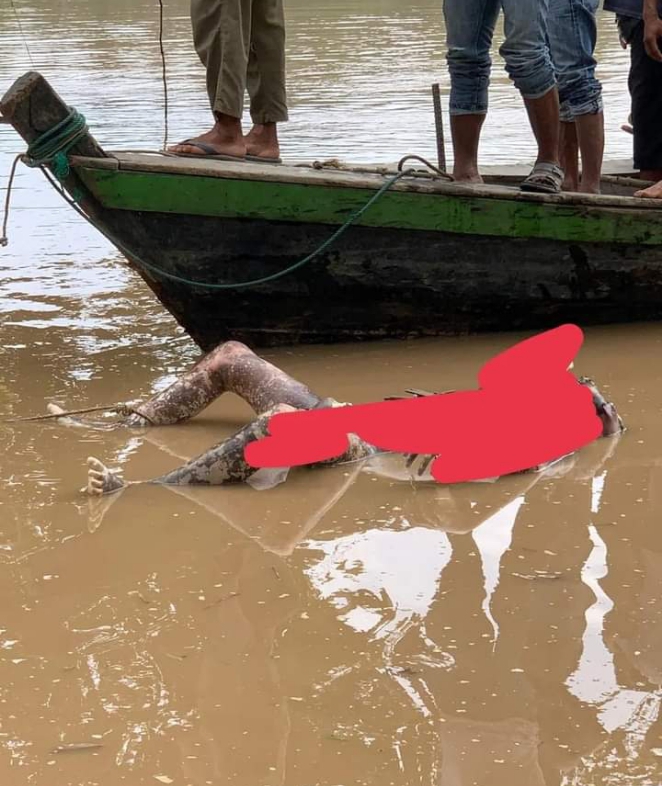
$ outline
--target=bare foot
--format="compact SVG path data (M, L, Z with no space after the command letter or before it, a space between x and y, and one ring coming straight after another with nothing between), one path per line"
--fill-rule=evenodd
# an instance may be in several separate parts
M255 124L245 138L247 154L253 157L276 160L280 158L280 151L277 133L277 127L275 123L268 123L266 124Z
M65 410L60 406L54 403L47 403L47 410L50 415L62 415L62 417L58 417L59 423L68 427L85 428L86 424L79 419L64 416Z
M174 145L168 148L168 152L201 156L218 155L224 155L237 158L244 158L246 154L246 143L243 137L240 120L221 115L214 126L210 131L179 144Z
M93 457L89 457L87 461L88 465L88 481L86 489L87 493L92 496L100 496L118 491L124 488L125 484L118 473L114 472L109 469L100 461Z
M635 197L644 198L662 199L662 180L654 185L647 188L639 191L635 193Z
M484 182L482 176L477 172L453 172L454 183L459 184L483 184Z

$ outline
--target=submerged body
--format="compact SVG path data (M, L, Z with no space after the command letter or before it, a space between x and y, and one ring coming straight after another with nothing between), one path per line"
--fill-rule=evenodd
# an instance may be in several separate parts
M360 408L341 404L331 399L322 399L309 389L238 342L227 342L205 356L168 388L145 402L131 406L134 413L122 418L121 425L140 428L171 425L189 420L226 392L233 392L251 406L258 417L235 434L165 475L147 482L168 485L223 485L248 481L260 469L250 462L250 454L260 440L267 442L273 432L270 421L276 416L297 414L319 418L337 418L340 426L331 449L320 450L303 461L285 464L279 467L306 464L310 466L337 464L367 459L382 451L410 453L409 464L413 463L417 454L425 454L421 473L441 451L440 441L410 441L381 446L371 433L356 434L356 421L352 420ZM456 471L466 471L468 457L472 462L474 479L494 477L494 455L506 453L513 434L512 425L519 416L522 435L534 422L548 435L555 431L562 435L564 420L571 417L568 397L549 408L539 401L540 384L549 388L551 377L559 378L559 369L564 369L561 379L575 397L573 407L580 401L585 432L580 435L579 443L559 443L552 455L528 454L506 471L513 472L538 468L539 464L562 457L601 435L610 436L622 432L623 425L613 405L605 400L591 381L583 378L578 381L567 369L579 346L560 347L548 377L533 374L535 383L525 387L524 395L514 395L513 376L521 381L532 371L530 350L541 346L529 339L483 366L479 378L483 390L461 394L477 401L499 388L499 375L510 370L510 386L502 384L500 396L491 403L507 402L510 394L510 405L503 409L484 410L482 420L473 424L473 433L483 440L483 444L465 444L464 465L456 450L462 446L461 432L453 434L447 420L446 431L439 429L438 436L449 449L447 458ZM87 492L96 496L116 491L126 486L119 474L107 469L97 458L90 458ZM427 400L382 402L371 406L400 411L415 405L424 409L434 405L441 397L431 394ZM397 438L406 437L407 424L390 417L389 424ZM529 398L528 418L521 419L523 398ZM67 413L52 404L49 411L64 418ZM543 342L555 333L551 331L536 338ZM493 463L479 461L489 453Z

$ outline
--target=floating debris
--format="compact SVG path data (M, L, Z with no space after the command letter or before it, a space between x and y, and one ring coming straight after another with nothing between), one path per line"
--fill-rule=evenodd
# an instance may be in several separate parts
M520 578L531 581L539 579L554 580L561 578L564 574L561 572L555 572L535 571L534 574L529 574L511 573L512 576Z
M103 744L98 742L82 742L78 743L68 743L58 746L51 751L52 754L75 752L93 750L103 747Z
M207 609L211 608L225 601L233 598L239 596L240 592L234 592L227 595L221 597L210 603L203 608Z

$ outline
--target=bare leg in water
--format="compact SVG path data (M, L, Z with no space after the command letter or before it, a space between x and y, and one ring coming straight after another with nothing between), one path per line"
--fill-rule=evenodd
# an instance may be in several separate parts
M269 419L277 413L339 405L331 399L322 400L304 385L261 358L240 342L227 342L205 356L171 386L134 409L134 413L124 418L124 425L138 427L171 425L184 422L201 412L223 393L232 392L243 398L258 413L258 418L231 437L170 473L148 482L166 485L221 485L246 481L257 471L244 460L244 451L247 445L266 436ZM119 474L107 469L97 458L89 458L88 494L97 496L118 491L126 486ZM622 425L614 407L603 399L591 380L581 378L580 382L592 388L596 410L603 422L603 436L609 436L622 430ZM376 449L356 439L350 439L350 448L343 456L323 463L332 464L358 460L374 454ZM51 406L51 412L57 415L57 408Z
M244 459L244 450L249 443L266 436L268 422L272 415L284 412L339 405L331 399L322 400L307 387L257 355L240 342L226 342L205 356L168 388L145 402L133 408L135 413L123 418L121 424L131 427L164 426L185 422L201 412L222 394L230 392L240 396L254 409L259 417L234 435L172 472L149 482L166 485L220 485L243 482L256 472ZM97 458L90 458L87 490L90 495L100 495L118 491L126 486L119 474L108 469ZM372 454L375 450L357 440L352 440L350 449L341 457L329 463L357 460ZM49 408L52 414L58 414L59 408L52 404Z
M280 404L286 404L297 409L311 409L320 405L322 400L305 386L257 355L245 345L229 340L206 355L165 390L131 409L136 413L122 418L119 424L131 427L140 427L172 425L184 422L196 416L224 393L234 393L243 399L260 415ZM50 404L48 409L53 414L64 412L58 406Z

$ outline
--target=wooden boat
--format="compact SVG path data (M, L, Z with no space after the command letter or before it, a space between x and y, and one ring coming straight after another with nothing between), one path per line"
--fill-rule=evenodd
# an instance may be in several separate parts
M517 329L541 329L572 320L581 325L662 318L662 203L631 197L639 183L628 178L608 177L602 196L524 194L507 178L479 186L456 185L431 173L416 172L400 178L332 245L303 267L268 283L229 289L212 289L271 276L311 254L386 183L392 172L371 172L312 166L274 165L172 157L157 154L106 153L86 130L69 152L70 171L61 184L88 220L115 244L169 312L204 350L230 338L258 346L420 336ZM70 110L41 75L31 72L18 79L0 102L2 115L29 144L65 119Z

